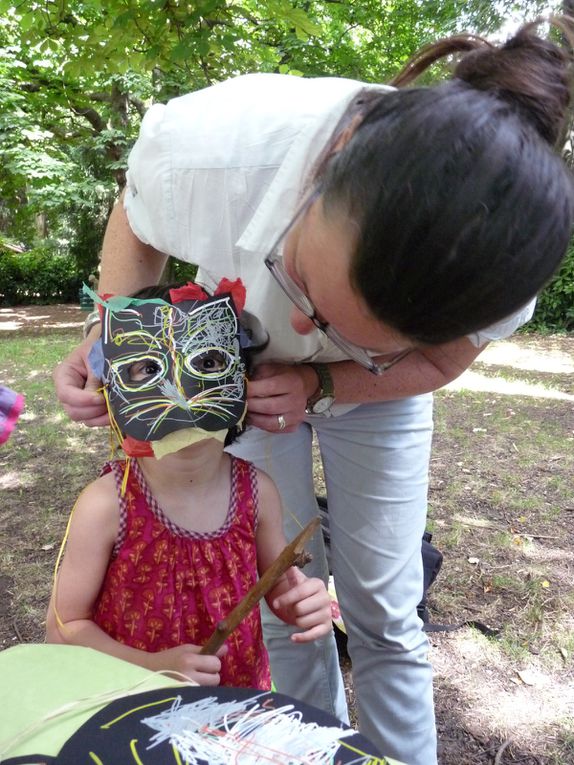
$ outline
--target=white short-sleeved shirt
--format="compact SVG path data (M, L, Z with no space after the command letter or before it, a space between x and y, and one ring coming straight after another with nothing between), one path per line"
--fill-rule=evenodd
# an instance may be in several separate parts
M198 280L212 288L222 276L242 279L247 289L246 309L258 317L270 336L270 344L260 358L281 361L337 361L345 357L319 330L304 336L295 333L289 321L292 304L276 284L263 261L296 210L314 166L350 102L362 89L391 90L388 86L369 85L344 78L308 78L271 74L251 74L235 78L150 108L144 118L139 137L129 157L125 207L132 230L140 240L169 255L199 265ZM534 301L522 311L468 338L478 347L488 341L507 336L532 316Z

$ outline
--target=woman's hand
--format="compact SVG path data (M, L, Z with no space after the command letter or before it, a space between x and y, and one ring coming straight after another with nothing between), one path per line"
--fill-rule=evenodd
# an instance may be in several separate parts
M294 432L306 416L305 411L308 399L316 392L319 383L317 375L311 366L306 364L292 365L268 363L257 367L252 379L248 383L247 396L248 410L247 423L272 433L281 432ZM281 422L285 422L285 427L281 427Z
M307 643L331 633L332 627L331 604L329 595L322 580L317 578L307 578L298 567L290 567L280 581L268 596L268 603L274 614L287 623L301 628L302 632L296 633L291 636L291 640L296 643Z
M82 422L90 427L103 426L109 424L109 420L105 400L101 392L97 392L101 385L101 381L94 376L90 369L87 358L93 344L98 337L98 332L95 328L82 343L74 349L54 370L53 377L57 396L66 412L73 420Z
M227 646L222 646L215 655L200 655L201 647L193 644L185 644L176 647L155 653L148 654L149 658L147 662L148 668L154 671L172 672L181 674L200 685L216 686L220 684L221 657L227 653Z

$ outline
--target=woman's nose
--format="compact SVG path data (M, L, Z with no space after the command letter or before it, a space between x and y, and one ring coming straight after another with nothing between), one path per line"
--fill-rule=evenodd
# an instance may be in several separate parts
M297 308L293 308L291 311L290 320L291 325L297 334L306 335L315 330L315 325L312 320Z

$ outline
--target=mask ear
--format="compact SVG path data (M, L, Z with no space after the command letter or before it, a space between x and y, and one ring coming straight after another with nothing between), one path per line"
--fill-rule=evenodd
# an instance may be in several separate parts
M138 307L134 306L133 308L113 311L106 311L105 315L110 327L112 338L118 332L125 334L132 332L142 331L143 327L143 322L142 315Z
M104 357L101 337L92 346L88 356L88 363L93 373L99 380L103 380L104 368Z
M246 290L240 278L238 278L233 281L226 278L222 278L214 291L213 295L217 296L229 293L238 316L242 313L246 298Z

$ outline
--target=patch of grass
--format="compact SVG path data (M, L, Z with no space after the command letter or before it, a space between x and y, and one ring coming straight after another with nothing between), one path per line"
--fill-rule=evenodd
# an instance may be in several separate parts
M556 751L551 753L548 765L570 765L574 760L574 716L561 719L555 724L559 731L556 735Z
M454 522L446 533L441 533L441 545L443 549L456 549L460 544L465 534L465 530L461 523Z
M481 366L477 370L492 381L493 390L442 390L435 395L435 435L430 474L429 523L434 543L445 555L442 569L429 595L433 620L444 623L476 620L502 629L499 639L488 639L474 630L468 638L455 631L444 636L446 646L461 642L460 652L447 661L440 692L447 695L444 714L439 720L442 732L456 723L455 737L462 741L475 713L493 708L493 697L517 688L509 679L517 669L537 665L552 674L559 689L574 670L574 556L572 479L574 472L574 421L571 401L504 394L495 389L497 380L523 380L567 393L573 386L568 376ZM51 379L53 367L77 344L78 332L73 330L52 335L1 338L0 380L27 395L27 407L14 435L0 452L0 522L0 577L11 583L0 611L0 647L14 644L14 623L23 641L43 640L43 622L58 548L71 507L82 487L96 475L109 454L106 430L84 428L68 420L56 400ZM516 734L500 713L499 719L481 721L481 752L485 752L505 728L527 761L548 765L573 763L574 729L572 720L559 712L548 731L548 745L530 740L522 730ZM318 494L325 492L318 454L315 448L314 477ZM480 761L460 755L463 742L446 765ZM501 686L493 690L485 680L501 677ZM538 343L552 343L548 337Z
M508 627L503 629L503 631L499 637L499 646L500 650L509 661L514 664L528 664L532 657L529 642L523 638L513 633L512 628Z

